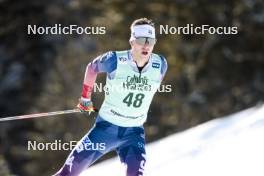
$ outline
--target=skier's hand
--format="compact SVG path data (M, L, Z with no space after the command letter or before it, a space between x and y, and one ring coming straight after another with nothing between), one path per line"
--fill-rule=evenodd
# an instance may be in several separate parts
M82 112L89 112L89 113L93 111L94 111L94 109L92 101L89 99L81 97L79 100L79 102L77 106L78 109Z

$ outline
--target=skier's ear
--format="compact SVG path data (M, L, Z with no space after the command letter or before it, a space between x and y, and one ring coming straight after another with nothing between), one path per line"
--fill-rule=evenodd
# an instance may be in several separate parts
M131 41L129 41L129 42L132 48L133 45L133 42Z

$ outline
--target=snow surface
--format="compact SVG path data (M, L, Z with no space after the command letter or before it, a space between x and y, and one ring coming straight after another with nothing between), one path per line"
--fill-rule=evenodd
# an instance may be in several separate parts
M216 119L176 134L167 137L152 143L146 145L147 157L146 170L145 175L148 176L264 176L264 105L248 109L220 119ZM89 168L80 175L82 176L125 176L124 165L122 165L117 157L112 159L107 160Z

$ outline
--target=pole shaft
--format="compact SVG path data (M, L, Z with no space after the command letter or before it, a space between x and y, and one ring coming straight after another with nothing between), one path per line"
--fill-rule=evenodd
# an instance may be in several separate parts
M57 115L68 114L73 113L77 113L81 111L78 109L70 109L72 110L67 110L57 111L44 113L40 113L25 115L15 116L0 118L0 122L14 120L24 119L33 118L43 117Z

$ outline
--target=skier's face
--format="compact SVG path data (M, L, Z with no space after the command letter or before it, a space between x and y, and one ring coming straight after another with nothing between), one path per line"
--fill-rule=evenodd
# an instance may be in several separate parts
M140 58L144 59L148 59L150 56L153 50L154 46L156 42L156 39L147 38L143 37L139 38L138 38L130 42L131 46L131 48L133 55L134 55Z

